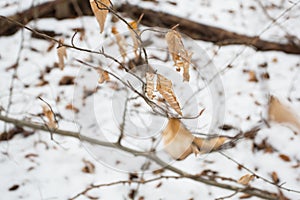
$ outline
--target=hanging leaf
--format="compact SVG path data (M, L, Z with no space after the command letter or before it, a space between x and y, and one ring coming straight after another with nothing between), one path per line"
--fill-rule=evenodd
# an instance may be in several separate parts
M279 183L279 179L277 174L274 170L271 175L272 179L275 184L278 184Z
M244 185L249 185L249 182L253 180L255 176L252 174L247 174L243 176L237 181L237 182Z
M110 79L108 72L105 70L103 70L99 68L97 70L99 74L99 76L98 83L101 84L105 82L105 81L109 81Z
M182 58L184 59L183 64L183 81L185 81L189 82L190 78L189 69L192 56L193 53L189 53L187 50L185 53L185 56Z
M136 34L139 34L138 26L138 22L134 21L133 21L129 23L132 28L132 30L129 26L128 28L129 28L131 39L132 37L133 44L135 55L137 58L138 56L138 50L140 42L139 41Z
M196 137L195 136L194 144L195 142L201 151L201 153L208 153L212 151L218 150L228 139L229 138L223 137L217 137L208 139L204 139Z
M152 99L156 96L153 94L154 90L154 78L155 74L147 72L146 75L146 90L147 96L151 99Z
M173 30L167 31L169 32L165 35L165 39L166 39L169 51L175 64L178 62L176 61L180 61L180 54L185 51L183 43L181 39L181 35L176 31L172 29Z
M96 18L100 28L100 33L102 33L104 29L104 26L105 22L108 12L107 6L108 8L110 5L110 1L108 0L90 0L90 4L93 12ZM102 5L103 4L105 5Z
M55 120L54 114L51 109L47 106L44 105L43 108L43 115L47 118L47 122L46 123L49 128L53 129L57 128L57 124Z
M161 94L171 107L180 115L182 115L181 109L176 97L173 91L172 87L172 83L170 80L159 74L157 76L157 83L156 88L160 94Z
M183 68L184 72L183 73L183 81L189 81L190 77L189 72L189 68L192 56L192 53L189 53L184 47L181 36L178 32L172 29L166 34L165 38L167 42L169 51L171 55L174 62L174 64L177 68L175 69L180 72L180 68Z
M61 43L57 49L57 53L59 61L58 65L61 70L63 70L65 66L64 59L64 58L68 58L67 57L66 47L61 45L63 42L63 40L60 40L60 44Z
M207 153L213 150L218 150L224 143L228 138L224 137L220 137L209 139L205 139L196 137L183 125L179 119L170 118L166 127L163 131L162 135L164 143L164 147L167 153L171 155L174 159L179 160L183 160L188 156L193 153L196 155L200 153Z
M125 37L123 35L119 34L118 29L117 31L116 27L112 27L112 32L115 36L117 44L119 48L119 51L124 61L127 55L126 51L127 45L127 43Z
M163 138L165 151L175 159L178 160L182 160L184 159L192 153L198 154L199 152L198 148L197 147L193 142L194 138L195 138L186 128L181 122L179 119L172 118L170 119L169 119L168 123L165 129L163 130L162 135Z
M298 129L298 132L300 132L300 120L298 116L292 111L292 109L280 102L276 97L272 96L271 97L269 103L269 111L268 109L269 120L271 120L278 123L283 123L288 125L292 128L294 128Z

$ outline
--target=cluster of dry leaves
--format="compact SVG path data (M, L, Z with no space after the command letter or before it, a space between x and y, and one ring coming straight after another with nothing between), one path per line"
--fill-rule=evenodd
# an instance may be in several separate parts
M174 118L170 118L166 127L163 131L162 134L166 151L176 160L183 160L192 153L196 154L206 153L220 149L225 142L230 139L226 137L218 137L207 139L196 137L184 126L180 119ZM145 73L146 83L145 93L150 100L154 100L157 96L161 95L171 108L180 116L182 116L182 110L173 89L173 82L161 74L149 71ZM193 53L188 51L184 46L181 35L175 30L176 26L166 33L165 37L170 55L171 55L176 71L180 72L182 70L183 81L189 82L190 78L190 73L189 73L192 56ZM290 108L282 103L275 97L271 96L269 103L269 121L273 121L279 123L283 123L300 132L300 122L298 117L294 114ZM104 30L105 21L111 5L110 0L90 0L90 5L100 27L100 32L101 34ZM131 37L133 42L133 46L136 58L139 57L138 53L139 45L140 47L138 24L142 18L142 15L139 20L128 23ZM124 36L119 33L116 27L112 27L111 31L115 37L119 50L124 62L127 56L127 49L128 45ZM63 44L63 40L60 41L59 47L57 49L57 53L59 60L59 68L63 69L65 65L63 60L67 57L66 48ZM47 119L47 125L51 128L57 127L52 111L44 107L43 112ZM99 74L99 85L110 80L109 73L100 67L97 70ZM252 175L245 175L239 179L239 183L246 185L255 177ZM249 81L256 81L256 74L250 71L249 74Z

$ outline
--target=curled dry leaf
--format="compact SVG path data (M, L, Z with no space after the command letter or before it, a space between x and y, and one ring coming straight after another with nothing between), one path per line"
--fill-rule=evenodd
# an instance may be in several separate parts
M237 182L244 185L249 185L249 182L253 180L255 176L252 174L247 174L241 177L240 178Z
M99 68L97 70L99 74L99 76L98 83L101 84L105 82L105 81L109 81L110 79L108 72Z
M54 113L52 111L48 106L44 105L43 108L43 115L47 118L47 122L46 123L49 128L53 129L57 128L57 124L55 120Z
M190 77L189 73L189 69L192 56L192 53L189 53L187 50L186 53L184 57L185 61L184 59L183 66L183 81L185 81L189 82Z
M87 173L95 173L95 165L91 162L87 160L83 160L83 161L85 165L82 169L82 172Z
M207 153L209 152L218 150L225 142L225 141L229 139L225 137L217 137L208 139L204 139L198 138L196 137L194 142L200 147L201 151L201 153Z
M108 0L90 0L90 4L93 12L96 18L100 28L100 33L102 33L104 29L104 26L106 18L107 17L108 11L107 7L111 6L110 5L110 1Z
M251 82L258 82L258 81L255 71L251 70L247 73L249 73L249 77L248 81Z
M209 139L205 139L196 137L183 125L179 119L171 118L168 123L165 129L163 130L162 135L164 143L164 147L167 153L171 155L174 159L179 160L183 160L188 156L193 153L196 155L200 153L207 153L213 150L217 150L225 141L228 138L222 137L215 138Z
M192 53L189 53L184 47L181 36L178 32L172 29L166 34L165 38L167 42L169 51L171 55L174 62L174 64L177 68L177 71L180 71L181 66L182 67L184 71L183 74L183 81L189 81L190 77L189 72L189 68L192 56Z
M173 91L172 86L172 82L168 79L166 78L162 75L158 74L157 77L157 83L156 88L160 94L161 94L171 107L180 115L182 115L181 109L176 97Z
M152 99L156 96L153 94L154 90L154 80L155 74L147 72L146 75L146 93L149 98Z
M58 65L61 70L63 70L65 66L64 59L64 58L68 58L67 57L66 47L61 45L57 48L57 53L59 61ZM62 44L63 42L63 40L59 40L61 41Z
M298 116L292 111L292 109L285 105L276 98L277 97L271 96L269 103L269 111L268 109L269 120L271 120L278 123L282 123L290 126L290 128L296 128L300 133L300 120Z
M178 160L182 160L184 159L192 153L198 154L199 152L198 148L193 142L195 137L191 134L189 130L183 125L179 119L178 119L173 118L169 119L168 123L165 129L163 130L162 135L163 138L165 151L175 159Z
M165 35L165 39L166 39L169 51L175 64L180 60L180 56L183 51L185 50L184 47L183 43L181 39L181 35L176 31L172 29L173 30L167 31L169 32Z
M117 44L119 48L119 51L123 59L124 60L127 55L126 51L127 47L127 43L125 37L123 35L119 34L118 29L117 31L116 27L112 27L112 32L115 36Z

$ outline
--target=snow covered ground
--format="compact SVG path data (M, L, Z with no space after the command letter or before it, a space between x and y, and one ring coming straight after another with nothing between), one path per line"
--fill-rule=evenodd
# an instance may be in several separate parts
M80 126L83 135L115 142L124 106L122 96L122 87L114 82L99 86L97 94L82 100L83 93L94 89L97 77L93 71L88 71L74 59L80 59L96 65L107 65L112 64L100 56L69 49L65 68L62 72L57 66L56 46L49 41L33 38L30 32L24 30L7 37L0 36L0 105L6 109L10 98L10 90L14 69L7 69L19 60L17 71L17 78L13 82L14 87L9 115L18 119L26 118L36 122L43 122L38 114L42 113L43 102L36 97L41 96L62 118L59 123L59 129L78 131ZM8 141L0 141L0 187L1 199L69 199L92 184L104 184L131 178L129 173L138 173L138 178L149 179L157 176L152 171L160 168L154 163L146 170L140 170L146 159L137 157L114 150L87 144L76 139L54 135L55 142L50 140L50 133L35 130L34 134L25 138L20 134ZM279 52L258 52L249 47L241 46L228 46L219 48L210 43L199 41L192 41L205 51L197 54L204 60L212 59L211 70L222 70L229 64L233 66L219 76L224 92L224 102L211 96L215 91L204 90L199 95L197 100L201 99L201 106L207 109L198 121L184 120L188 127L201 132L208 132L211 128L212 119L217 116L221 122L234 126L246 131L257 124L266 114L269 93L289 104L299 115L300 105L300 56ZM260 35L263 39L280 42L286 42L285 33L300 37L300 25L299 21L300 5L283 14L289 7L298 2L271 0L262 2L271 17L278 20L274 23L263 11L258 1L230 1L226 2L218 0L170 1L142 1L134 0L133 4L166 12L200 22L248 35ZM233 148L223 152L267 180L272 181L272 173L276 172L280 182L289 189L300 190L300 171L299 134L285 126L272 123L270 128L263 127L254 139L243 139ZM77 199L128 199L133 189L137 191L136 199L214 199L230 195L232 191L225 190L186 179L164 179L142 185L132 184L119 184L92 190ZM100 48L103 43L108 44L107 51L113 54L118 51L109 45L111 40L103 37L110 34L112 24L109 16L104 34L99 35L98 25L94 17L86 17L59 21L54 19L40 19L30 22L28 26L42 30L53 30L60 35L55 38L64 38L68 44L76 28L85 28L85 39L74 38L78 46L94 50ZM159 155L174 166L191 173L200 173L205 170L217 171L218 175L238 179L249 172L238 168L237 164L218 153L213 153L196 157L192 155L182 162L171 161L158 143ZM126 136L139 144L126 140L126 145L141 149L146 149L153 144L149 141L152 136L159 138L159 133L166 123L165 119L146 115L135 115L133 108L131 118L132 124L126 130ZM1 0L0 5L0 14L7 16L46 1L11 1ZM254 179L250 185L266 190L278 192L276 187L260 179ZM76 84L60 85L63 76L74 76ZM300 193L281 191L290 199L300 199ZM14 127L0 122L0 131L9 130ZM258 82L249 81L249 71L255 72ZM221 103L220 113L213 113L215 102ZM66 108L72 103L79 108L79 113ZM119 32L126 31L126 26L118 24ZM95 169L83 169L91 163L95 164ZM136 106L141 111L148 112L147 108ZM233 135L235 131L223 131L223 133ZM162 175L175 175L166 170ZM229 199L239 199L240 193ZM179 92L182 85L175 84ZM161 55L154 50L153 55ZM156 66L164 64L157 61ZM143 102L133 101L135 105ZM86 85L86 91L81 90ZM141 118L146 121L136 121ZM155 123L149 125L148 121Z

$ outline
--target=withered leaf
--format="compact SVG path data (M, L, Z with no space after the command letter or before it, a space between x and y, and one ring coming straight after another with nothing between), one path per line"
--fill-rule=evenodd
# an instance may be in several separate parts
M164 147L165 151L175 159L178 160L182 160L184 159L192 153L198 154L199 152L198 148L197 148L193 142L194 138L195 138L190 132L181 122L179 119L178 119L173 118L169 119L168 123L165 129L163 130L162 135L164 143Z
M278 184L279 183L279 179L277 174L274 170L271 175L272 179L275 184Z
M128 45L127 44L126 40L124 36L120 34L119 33L116 28L117 27L112 27L112 32L115 36L117 44L119 48L119 51L123 59L124 60L127 55L127 54L126 50Z
M43 106L43 115L47 118L47 122L46 123L49 128L53 129L57 128L57 123L56 123L54 114L50 108L48 106L44 105Z
M108 11L107 7L111 6L110 5L110 1L108 0L90 0L90 4L93 12L96 18L100 28L100 32L101 34L104 30L105 21L108 13Z
M12 191L14 191L18 189L20 187L18 186L20 185L16 184L12 186L7 190Z
M70 103L68 104L67 104L65 108L68 110L71 110L75 112L76 113L80 112L79 111L79 109L74 106L74 105Z
M194 143L196 143L198 147L199 147L201 151L199 152L204 153L209 153L207 152L218 150L225 142L228 138L224 137L217 137L209 139L204 139L196 137L195 138Z
M99 68L97 69L99 76L98 83L101 84L105 82L105 81L109 81L110 79L108 72L105 70L103 70Z
M87 173L94 173L95 171L95 165L91 162L87 160L84 159L83 161L85 165L82 169L82 172Z
M258 81L255 71L251 70L247 73L249 73L249 77L248 81L251 82L258 82Z
M59 85L73 85L74 83L74 81L75 77L73 76L63 76L59 82Z
M152 99L156 96L153 94L154 90L154 80L155 74L147 72L146 75L146 90L147 96L151 99Z
M57 53L59 61L58 65L61 70L63 70L65 66L64 59L64 58L68 58L67 57L66 47L64 46L59 46L57 49Z
M172 86L172 82L168 79L166 78L162 75L158 74L157 77L157 83L156 88L160 94L161 94L171 107L180 115L182 115L181 109L176 97L173 91Z
M136 58L138 55L139 42L139 41L136 34L139 34L138 27L138 22L134 21L133 21L129 23L132 28L132 29L129 27L128 26L130 33L130 37L132 38L133 44L135 54Z
M192 56L192 53L189 53L184 47L181 36L178 32L172 29L165 35L165 38L167 42L168 48L174 62L174 64L177 68L175 69L180 72L180 68L183 67L183 81L189 81L190 77L189 72L189 68Z
M157 188L161 187L162 183L163 182L159 182L156 186L156 188Z
M193 153L196 155L200 153L207 153L212 150L216 150L229 138L223 137L218 137L210 139L206 139L195 137L182 123L179 119L170 118L166 127L163 131L162 135L164 143L164 148L167 153L171 155L174 159L179 160L183 160L188 156Z
M279 156L282 160L286 162L290 162L291 161L290 157L284 154L280 154Z
M175 64L179 60L180 54L185 50L184 47L183 43L181 39L181 35L176 31L172 29L173 30L168 31L168 32L165 36L166 41L168 46L169 51L172 56L172 58Z
M184 59L183 64L183 81L187 81L187 83L190 79L189 69L192 56L192 53L190 53L186 51L186 52L183 58Z
M269 111L268 109L269 120L271 120L278 123L283 123L290 126L290 128L296 128L300 133L300 120L298 116L292 111L292 109L285 105L276 98L277 97L271 96L269 103Z
M250 181L252 181L253 180L255 176L252 174L247 174L241 177L240 178L237 182L244 185L248 185Z

